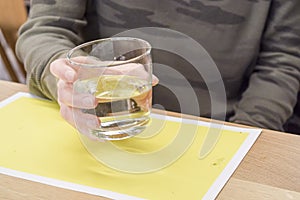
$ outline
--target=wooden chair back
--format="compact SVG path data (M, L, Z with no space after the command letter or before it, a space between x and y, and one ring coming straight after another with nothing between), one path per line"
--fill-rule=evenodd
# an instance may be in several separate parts
M25 78L25 71L23 65L19 61L15 55L15 47L18 36L18 30L21 25L26 21L27 17L27 12L24 0L0 0L0 49L1 57L10 76L12 80L18 82L22 82Z

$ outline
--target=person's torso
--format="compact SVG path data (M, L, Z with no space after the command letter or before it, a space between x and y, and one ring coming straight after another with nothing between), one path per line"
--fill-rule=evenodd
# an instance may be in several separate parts
M256 1L246 0L240 1L224 0L220 1L198 0L168 0L164 1L158 0L90 0L88 4L88 11L87 15L88 25L86 29L86 39L89 40L101 37L110 37L123 31L136 28L145 27L160 27L167 28L178 31L187 35L196 41L205 48L216 64L223 79L229 104L228 110L230 111L232 104L238 100L247 83L248 78L253 69L260 46L260 42L263 32L271 1ZM209 100L210 97L203 79L200 74L195 73L194 68L181 58L174 58L166 52L159 52L153 52L153 58L155 62L162 63L170 66L183 74L193 87L200 102L201 115L209 115L210 111ZM172 98L176 96L172 95L172 91L167 92L168 88L158 87L154 92L154 103L164 103L165 108L171 110L178 111L178 105L170 103ZM174 84L180 86L180 80L173 80ZM192 107L188 114L195 114ZM154 73L157 72L154 65ZM201 104L206 105L201 108Z

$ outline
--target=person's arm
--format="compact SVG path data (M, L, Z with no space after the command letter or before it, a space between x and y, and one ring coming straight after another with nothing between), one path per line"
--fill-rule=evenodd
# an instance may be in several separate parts
M16 47L16 52L21 61L23 61L27 74L28 84L31 92L37 95L49 98L55 100L57 96L56 78L50 73L49 67L50 63L58 58L63 57L69 49L82 42L82 38L80 36L81 31L86 24L85 17L86 0L68 0L42 1L32 0L31 5L29 19L19 30L19 38Z
M299 90L300 74L300 1L277 0L272 2L269 15L269 20L266 25L263 37L261 43L261 48L256 67L251 75L249 85L237 107L236 106L235 115L229 120L234 122L277 130L283 130L282 126L288 118L292 115L293 109L297 100L297 94Z

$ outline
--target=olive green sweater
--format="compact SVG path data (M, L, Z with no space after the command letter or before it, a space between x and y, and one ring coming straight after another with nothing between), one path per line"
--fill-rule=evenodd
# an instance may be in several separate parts
M60 57L64 57L66 52L71 48L83 42L98 38L110 37L118 33L129 29L143 27L164 27L184 33L195 40L204 47L214 60L221 74L226 91L227 105L227 119L234 122L272 129L281 130L283 125L292 114L296 102L299 89L300 73L300 1L296 0L154 0L32 0L29 19L20 29L20 35L16 49L18 57L24 62L30 89L34 94L56 100L56 81L49 71L49 63ZM194 73L188 63L180 58L172 58L169 52L153 51L153 61L162 63L175 69L183 75L189 81L195 92L199 102L200 115L210 117L211 103L207 88L201 76ZM160 85L154 88L154 104L161 104L168 110L180 111L180 106L170 88ZM154 66L154 72L160 78L161 82L173 84L180 92L185 90L181 83L180 78L167 77L159 74L159 69ZM198 115L197 108L191 106L185 113ZM185 101L190 102L190 97L186 96Z

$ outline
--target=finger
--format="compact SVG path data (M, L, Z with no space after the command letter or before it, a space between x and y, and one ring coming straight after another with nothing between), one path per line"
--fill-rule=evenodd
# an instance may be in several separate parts
M80 68L83 64L92 65L99 64L99 58L97 61L95 57L87 56L76 56L78 57L74 57L68 60L63 58L58 59L54 61L50 64L50 70L52 74L60 79L64 80L66 82L74 82L77 78L77 73Z
M55 76L60 79L64 80L66 82L74 82L76 79L77 75L76 71L76 67L73 67L67 63L66 59L61 59L63 58L53 61L50 65L50 72Z
M154 86L158 84L159 83L159 79L154 75L152 75L152 86Z
M144 65L134 63L130 63L130 64L121 65L119 69L122 74L127 75L135 76L142 79L147 80L149 77L149 72L147 72L143 66ZM158 84L159 80L155 75L152 75L152 85L154 86Z
M73 84L64 82L65 81L59 80L57 84L57 88L58 102L61 103L66 104L66 105L78 108L87 108L85 109L91 108L95 108L97 104L96 98L91 94L87 93L77 93L73 88Z
M142 64L134 63L127 63L129 64L117 65L119 66L110 67L105 70L103 74L123 75L133 76L137 77L141 79L148 80L150 75L150 73L149 72L145 70L144 66ZM158 82L158 78L154 76L155 83L156 82Z
M64 104L61 104L60 111L62 117L70 124L77 129L80 133L85 135L89 138L93 140L99 141L103 141L104 140L100 139L91 133L91 130L96 129L100 126L100 122L97 117L92 115L83 113L81 110L74 108L68 106Z

